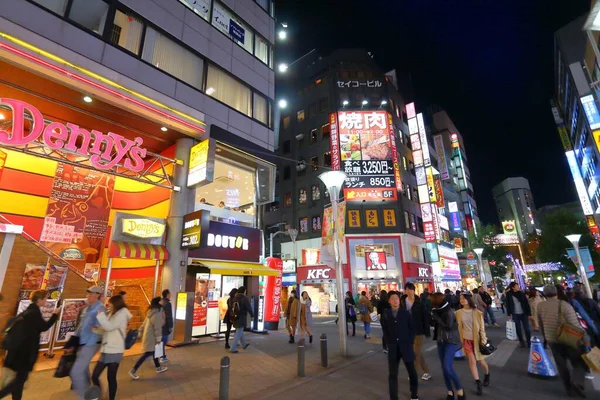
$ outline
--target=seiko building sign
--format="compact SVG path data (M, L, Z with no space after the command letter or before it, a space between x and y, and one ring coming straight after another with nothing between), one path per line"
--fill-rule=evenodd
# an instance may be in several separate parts
M214 221L210 221L206 230L202 229L199 248L189 251L188 257L218 260L250 262L258 262L260 257L262 245L261 242L261 230L242 226L223 223Z

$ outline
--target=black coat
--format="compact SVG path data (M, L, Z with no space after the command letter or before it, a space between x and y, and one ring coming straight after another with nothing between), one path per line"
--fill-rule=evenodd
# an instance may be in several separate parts
M239 312L238 314L239 318L235 321L234 326L236 328L245 328L247 323L247 313L252 317L254 316L252 310L250 303L247 296L245 294L237 293L234 298L232 304L232 308L234 303L239 303Z
M357 320L356 312L355 308L356 304L353 298L345 298L346 316L346 320L349 321L356 322ZM352 310L352 315L351 312L351 308Z
M434 339L439 343L446 344L448 343L461 344L455 312L447 302L440 308L433 309L431 314L434 327Z
M430 336L430 319L429 314L423 302L421 302L418 296L415 296L414 302L412 307L410 311L412 318L415 335L424 335L428 337ZM403 295L401 300L402 306L406 310L406 301L407 295Z
M397 360L398 354L402 357L403 361L408 362L414 361L415 357L413 346L415 337L415 328L410 313L404 308L399 308L395 318L390 307L384 312L382 321L386 321L382 325L383 333L388 349L388 359L392 361Z
M379 300L376 307L377 310L377 314L383 316L385 311L386 310L391 307L389 301Z
M166 298L162 299L164 300L163 310L165 314L165 323L162 328L162 334L163 336L170 335L173 329L173 315L172 304L170 300Z
M28 372L32 371L36 362L40 348L40 334L45 331L51 328L56 321L58 317L55 313L48 321L44 321L40 308L35 304L31 304L23 313L23 321L18 323L24 323L22 331L26 333L20 345L19 349L13 352L11 351L7 352L4 362L4 366L18 372Z
M506 297L507 316L511 316L514 312L515 308L514 303L515 301L519 301L523 310L525 316L532 316L531 310L528 299L525 294L521 291L517 292L509 291Z

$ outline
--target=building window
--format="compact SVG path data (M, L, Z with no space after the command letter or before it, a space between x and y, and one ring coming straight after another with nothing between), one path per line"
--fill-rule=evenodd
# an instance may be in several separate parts
M307 192L306 188L300 188L298 192L298 200L300 204L306 204L307 202Z
M331 167L332 163L332 161L331 152L325 152L323 156L323 163L324 167Z
M139 52L144 24L143 21L130 14L126 14L116 9L116 12L111 37L111 42L137 55Z
M312 185L311 188L311 192L312 196L311 197L313 201L316 201L320 199L320 186L318 185Z
M211 0L179 0L186 6L191 9L197 14L207 21L209 21L210 7Z
M288 129L290 125L290 118L291 117L287 116L283 118L283 127L284 129Z
M199 89L202 89L202 82L203 60L199 57L152 28L148 27L146 31L142 58L156 67L193 86ZM221 86L221 90L225 89Z
M317 104L316 102L310 104L308 110L308 118L310 118L316 115L317 115Z
M410 223L410 219L409 214L407 211L404 211L404 221L406 229L411 229Z
M291 193L287 192L289 193L285 193L284 198L284 207L291 207L292 205L292 197Z
M104 30L107 14L110 6L102 0L73 0L69 12L69 19L86 28L93 31L101 36Z
M251 90L231 76L213 65L209 65L207 72L206 94L211 96L246 115L251 116Z
M299 221L300 233L307 233L308 231L308 217L302 217L304 218L300 218Z
M330 135L330 124L325 124L321 126L321 131L323 139L324 138L328 138Z
M321 216L316 215L318 216L312 216L312 232L315 233L320 232L321 230Z
M407 183L405 191L406 195L406 197L410 200L412 200L411 187Z
M36 3L37 3L51 11L62 16L64 16L65 13L68 0L32 0Z
M417 217L417 226L418 232L424 233L423 225L423 221L421 217Z
M302 109L297 112L297 121L300 122L304 121L305 119L305 114L304 109Z
M286 140L285 142L284 140L283 148L284 154L289 154L291 151L291 142L290 140Z
M266 125L269 125L269 104L266 98L258 93L253 93L253 116L257 121L261 122Z
M407 170L407 161L406 157L403 156L402 158L403 160L403 166L404 170Z
M419 261L419 247L417 246L411 245L410 248L411 253L411 257L412 261Z
M417 230L416 221L416 219L414 215L413 214L409 214L410 217L411 227L412 230L415 231Z
M257 35L256 34L254 53L257 58L265 64L268 64L269 50L269 45L265 39Z
M319 168L318 161L319 163L318 157L316 156L314 156L310 158L310 164L312 171L317 171Z
M254 35L252 30L240 19L223 6L216 0L213 5L212 21L212 25L223 33L236 43L252 54L253 52L253 41Z
M317 129L312 129L310 133L310 143L316 143L317 141Z
M290 166L286 166L285 168L284 166L284 174L283 179L285 180L289 180L291 177L291 168Z
M327 97L319 100L319 110L320 112L324 112L327 111L328 107L328 99Z

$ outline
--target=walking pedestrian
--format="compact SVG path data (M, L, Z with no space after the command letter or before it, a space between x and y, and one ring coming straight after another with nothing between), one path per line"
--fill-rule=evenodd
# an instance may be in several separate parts
M237 347L241 343L243 349L245 350L250 344L245 341L244 334L244 329L247 323L247 313L252 317L254 317L249 301L246 295L246 287L240 286L233 300L232 311L234 318L234 326L236 330L232 346L230 352L233 353L238 353Z
M466 397L462 386L453 366L454 356L462 347L458 330L458 325L456 319L455 312L444 298L444 294L439 292L431 296L432 307L432 318L434 326L434 338L437 342L438 355L441 363L444 379L447 390L447 400L453 400L456 392L458 400L464 400Z
M152 300L142 327L142 349L144 352L137 361L133 368L129 372L129 376L134 380L138 380L140 376L136 373L145 360L150 357L153 359L156 372L158 374L165 372L168 368L160 364L159 359L155 355L155 350L157 345L161 344L162 339L163 314L161 304L160 306L161 298L157 297L152 299Z
M558 342L557 333L559 326L564 322L573 326L580 326L577 316L572 306L567 301L557 299L557 288L551 284L544 287L543 292L547 300L538 304L537 314L540 331L544 338L545 343L549 345L555 360L558 371L568 395L576 394L585 399L585 381L586 365L582 358L578 349L574 349L562 343ZM573 371L571 372L567 364L567 360L569 360Z
M402 305L410 314L413 322L414 338L415 369L423 371L421 379L426 381L432 378L428 367L423 355L423 346L424 338L430 336L430 325L429 316L426 311L425 307L418 296L415 295L415 284L408 282L405 286L405 294L401 300Z
M452 308L456 309L458 302L457 298L454 294L450 289L445 289L444 293L445 295L445 299L449 304Z
M170 300L171 296L171 293L169 289L162 290L162 299L161 304L164 314L165 318L165 322L162 328L162 334L163 354L160 360L163 363L168 363L168 358L166 354L166 345L173 330L174 323L173 320L173 313L172 304Z
M346 327L347 335L349 334L348 329L348 322L352 322L352 329L353 331L352 336L355 336L356 328L356 324L357 318L355 308L356 304L351 292L346 292L346 297L344 301L346 312Z
M226 325L225 340L225 349L230 349L229 340L231 331L233 324L231 314L231 310L234 298L237 293L238 288L233 288L230 292L227 301L227 310L224 317L223 321Z
M389 301L388 294L386 290L381 290L380 294L380 298L377 307L377 313L379 316L381 326L383 331L385 329L384 325L385 323L384 314L387 309L391 307ZM382 344L384 353L388 353L388 349L385 334L382 334Z
M78 318L78 326L74 334L78 341L78 347L76 351L77 356L70 373L72 382L72 386L80 400L84 399L86 391L89 389L91 381L89 368L92 359L99 350L101 341L101 335L99 330L97 329L100 325L97 318L99 311L105 312L105 308L100 300L104 291L102 287L98 286L93 286L88 288L86 298L87 306L82 309Z
M505 308L506 300L506 296L507 290L503 291L500 297L500 303L503 315L504 314L506 313Z
M358 307L361 321L363 322L364 330L364 339L370 339L371 318L370 314L373 310L371 304L369 300L366 296L366 292L362 290L358 303Z
M418 378L414 363L415 356L412 344L415 338L415 330L412 318L409 311L401 307L400 293L393 291L389 295L390 307L384 311L382 321L385 320L385 324L382 324L383 334L389 347L388 360L389 376L388 374L390 400L398 400L398 380L399 364L401 360L403 361L409 376L410 384L411 399L418 400Z
M525 347L529 348L530 346L531 333L529 323L529 318L531 315L531 309L528 301L517 282L512 282L509 286L509 290L507 296L507 316L514 321L516 326L517 334L520 343L520 347ZM524 340L522 330L526 331Z
M463 345L463 350L469 361L469 367L476 384L476 393L481 396L483 392L482 386L489 386L490 380L490 374L489 367L485 360L485 356L480 353L480 345L488 342L485 330L483 314L476 308L471 295L465 292L460 298L461 309L457 311L456 316L460 338ZM484 376L483 385L479 378L477 365L478 361L484 370Z
M115 400L118 386L117 379L117 372L125 350L125 340L128 323L132 316L127 308L122 295L116 295L109 299L109 308L108 313L98 309L97 318L100 326L104 332L102 338L101 355L93 371L91 378L93 385L100 387L99 377L106 367L107 370L107 376L109 392L109 400Z
M533 327L534 332L539 330L537 319L537 307L540 302L545 301L542 295L536 288L532 286L527 290L527 296L532 315L530 319Z
M288 331L290 336L289 343L291 344L295 343L295 335L298 323L298 315L299 303L296 290L295 289L291 291L290 296L288 300L286 312L286 323Z
M310 309L312 304L312 301L307 292L303 291L301 295L300 304L300 310L299 314L300 316L299 321L301 333L301 339L304 339L304 336L307 332L309 335L309 343L313 343L313 336L311 328L313 320L312 317L312 313Z
M492 305L493 304L493 300L491 296L488 292L486 288L482 286L478 286L478 293L484 305L483 314L486 327L489 322L495 327L501 327L497 323Z
M43 319L41 310L45 307L47 302L48 292L44 290L33 291L30 297L31 303L25 311L14 319L5 337L11 339L4 342L7 352L3 364L4 368L11 370L15 375L13 380L0 390L0 398L3 398L11 394L13 400L18 400L22 399L22 395L25 384L37 360L40 347L40 334L51 328L57 320L60 313L60 308L56 309L50 319L46 321Z

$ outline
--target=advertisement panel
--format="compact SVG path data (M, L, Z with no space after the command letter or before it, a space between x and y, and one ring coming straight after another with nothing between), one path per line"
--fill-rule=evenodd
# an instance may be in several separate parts
M421 209L421 216L424 222L431 222L433 218L430 203L425 203L420 205Z
M429 191L427 185L419 185L418 187L419 203L429 203Z
M416 115L415 110L415 106L414 102L413 102L406 105L406 110L407 118L410 119L415 117Z
M186 248L191 249L199 248L201 243L202 231L207 232L209 225L209 212L205 210L200 210L191 213L184 216L183 221L183 227L181 245L182 250Z
M568 151L564 154L566 154L567 159L573 178L583 211L585 215L592 215L594 214L592 206L586 190L584 182L577 164L575 156L574 151Z
M509 220L507 221L503 221L502 224L503 233L508 235L512 234L516 234L516 225L514 220Z
M461 238L455 238L454 240L453 238L454 249L456 253L460 253L463 252L463 242Z
M387 270L386 253L377 251L366 251L365 253L366 267L367 271L372 271Z
M411 142L411 147L413 151L420 150L421 148L421 144L420 139L418 134L413 134L410 136ZM416 118L415 120L414 119L416 125ZM417 131L418 133L418 129L417 127Z
M437 207L435 204L431 204L432 213L433 217L432 220L434 227L435 238L437 241L441 240L441 234L439 222L438 217L439 216L438 212Z
M434 181L433 172L431 167L427 167L426 170L427 184L429 201L432 203L436 203L437 198L436 197L436 193L434 185Z
M360 212L359 210L348 210L348 227L353 228L361 228Z
M423 154L423 162L425 166L431 166L431 161L428 142L422 113L417 114L417 119L419 131L419 135L421 143L421 146Z
M354 111L350 112L338 112L338 129L340 161L343 170L348 176L345 183L344 194L346 201L381 200L396 200L398 191L396 179L399 174L399 167L394 149L396 144L392 140L392 132L388 123L390 119L385 111Z
M365 216L366 224L366 226L370 228L375 228L379 227L378 213L376 209L369 209L365 211L366 218Z
M67 342L74 333L77 327L77 320L79 313L87 304L85 299L65 299L62 304L62 308L59 320L58 321L58 328L55 342Z
M449 202L448 204L448 208L449 212L458 212L458 203L456 202Z
M324 255L334 257L333 228L332 221L333 215L331 206L324 209L324 213L322 223L322 251ZM337 235L337 239L341 249L344 244L345 228L346 204L345 200L338 203L336 227Z
M56 308L58 300L47 300L45 306L40 310L43 320L47 321L51 318ZM40 340L39 344L44 348L50 342L51 336L57 326L54 325L49 329L40 333ZM30 306L31 302L30 300L21 300L18 305L17 314L18 315L24 312Z
M0 178L1 180L3 170L6 163L7 153L4 152L0 150Z
M208 138L192 146L190 150L190 157L187 183L187 187L200 186L213 182L214 174L216 147L216 140L214 139Z
M442 229L449 231L450 230L448 220L446 217L440 214L438 214L439 227Z
M384 209L383 212L384 226L389 227L395 227L396 225L396 214L394 209Z
M332 170L340 170L341 168L339 138L338 132L337 113L331 113L329 121L330 123L330 144L332 167L331 165Z
M432 221L428 222L423 222L423 225L425 237L426 242L435 242L436 239L434 226Z
M595 270L590 251L588 247L580 247L580 254L585 271L588 278L592 278L595 274ZM569 257L576 265L578 265L578 261L575 249L571 248L567 248L567 252Z
M434 179L434 185L436 201L436 205L441 208L443 208L445 204L445 200L444 198L442 182L437 175Z
M442 246L438 246L438 249L440 261L440 267L443 280L460 280L461 276L459 262L455 250Z
M388 125L390 132L389 136L392 153L393 168L395 181L396 185L396 191L403 191L403 186L400 173L400 166L398 160L397 149L393 122L392 115L388 113Z
M278 322L281 309L282 276L283 268L283 262L280 258L270 257L266 259L266 264L269 268L277 270L279 272L279 276L273 276L263 277L263 294L265 299L264 306L264 322Z
M189 257L217 260L235 260L241 262L258 262L262 251L261 236L261 230L238 225L223 223L210 220L207 231L202 231L200 242L200 247L189 251Z
M590 126L591 130L600 129L600 115L594 99L594 97L591 93L590 95L584 96L580 98L581 103Z
M450 222L452 227L452 231L457 232L461 232L462 228L460 218L460 214L457 212L451 212L450 215Z
M415 167L422 167L423 165L423 152L420 150L413 150L413 160Z
M438 169L440 170L441 180L445 180L449 179L449 174L443 139L442 135L437 135L433 137L434 144L436 151L438 159Z
M199 327L204 327L207 325L208 305L208 291L210 282L209 279L210 274L202 273L196 274L195 293L193 317L193 320L192 324L193 328ZM192 335L196 334L193 329ZM214 281L211 282L214 286ZM196 332L200 332L197 329Z
M427 183L427 179L424 167L417 167L419 168L415 168L416 179L417 181L417 185L426 185Z
M408 119L409 134L412 135L416 133L418 133L418 126L416 118L411 118L413 119ZM412 137L411 135L411 139L412 141Z

